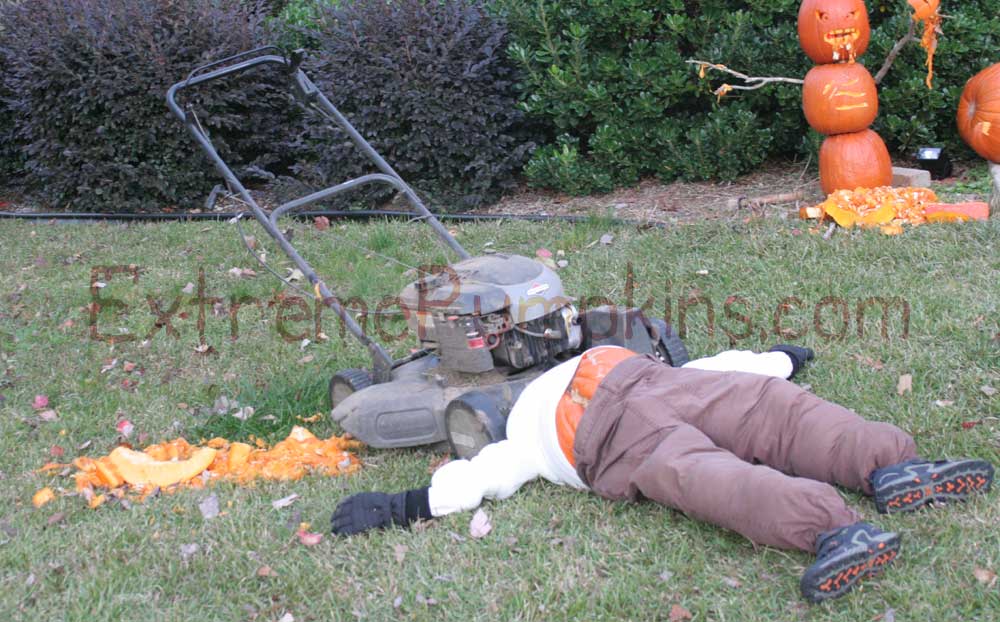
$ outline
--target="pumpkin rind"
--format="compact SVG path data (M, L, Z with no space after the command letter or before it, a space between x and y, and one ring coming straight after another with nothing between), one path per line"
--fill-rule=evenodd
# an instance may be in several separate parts
M965 142L982 157L992 162L1000 162L1000 62L985 69L974 76L968 81L964 89L958 106L957 123L959 132Z
M826 64L841 61L847 61L861 56L867 49L871 36L867 10L862 0L803 0L798 16L798 32L800 45L805 53L817 64Z
M869 130L865 130L860 132L830 136L826 138L820 150L820 178L823 191L828 195L838 190L853 190L857 188L872 188L891 185L893 179L891 158L885 144L876 132Z
M189 480L197 476L209 466L215 458L216 450L211 448L201 448L194 451L189 459L178 461L159 461L144 453L134 451L124 447L118 447L109 454L109 460L123 480L131 485L144 484L151 484L156 486L165 487Z
M869 71L859 63L817 65L806 74L803 86L803 111L810 126L820 133L828 135L859 132L868 128L876 118L878 111L877 87Z

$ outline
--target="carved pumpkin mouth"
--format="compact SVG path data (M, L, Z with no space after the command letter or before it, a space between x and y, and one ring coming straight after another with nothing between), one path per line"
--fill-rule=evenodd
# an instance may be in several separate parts
M824 36L824 41L837 49L843 47L850 49L855 41L860 37L860 32L854 28L844 28L828 31Z

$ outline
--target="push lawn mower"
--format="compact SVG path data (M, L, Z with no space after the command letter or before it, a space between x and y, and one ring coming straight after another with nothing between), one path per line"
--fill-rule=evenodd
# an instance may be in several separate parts
M227 183L249 207L250 212L305 276L317 297L336 314L347 330L367 348L372 359L372 369L345 369L334 374L329 385L333 419L358 439L376 448L405 447L446 442L458 457L472 457L486 444L504 438L506 417L524 386L548 368L594 345L614 344L657 356L667 364L679 366L689 359L683 344L663 321L644 317L641 311L603 306L581 314L565 294L559 277L545 265L522 256L498 254L472 258L413 191L328 100L300 68L302 52L285 57L277 47L263 47L202 66L168 90L167 101L171 110L185 125ZM293 211L368 184L386 184L404 196L417 217L425 221L460 260L406 286L400 297L409 328L419 337L421 350L395 361L382 346L370 338L277 226L279 219ZM181 107L176 97L185 89L221 78L241 74L266 65L279 67L297 101L339 126L380 172L361 176L281 205L269 214L263 211L218 153L191 110Z

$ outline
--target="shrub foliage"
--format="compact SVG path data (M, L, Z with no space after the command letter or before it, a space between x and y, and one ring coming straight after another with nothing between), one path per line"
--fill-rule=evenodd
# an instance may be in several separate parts
M525 171L532 182L582 194L634 182L642 175L657 175L664 179L728 179L752 169L770 155L814 151L814 141L802 116L799 86L774 84L757 91L732 93L719 101L711 92L729 78L714 73L703 79L684 60L693 58L725 64L749 75L803 77L811 64L797 44L796 22L799 0L738 1L626 0L500 0L512 30L510 53L523 69L522 106L530 115L549 124L550 136L532 158ZM882 108L875 127L895 150L906 152L921 143L959 144L953 120L960 91L969 76L994 61L1000 24L993 0L973 0L948 6L949 19L938 51L935 90L925 89L924 51L912 44L901 54L880 90ZM905 33L911 10L901 1L868 3L873 27L872 45L863 60L875 73L895 41Z
M47 201L64 208L121 211L152 209L198 201L219 180L183 128L165 107L164 95L169 86L185 76L193 67L249 48L258 43L266 13L262 4L235 0L34 0L1 9L0 56L7 66L2 78L11 112L16 116L16 137L22 148L24 168L32 187L43 191ZM188 99L204 128L211 133L223 156L262 175L279 160L269 139L288 112L288 101L262 80L232 84L216 84L197 91Z
M319 47L311 51L307 71L331 100L398 172L441 209L459 210L477 206L511 185L531 146L520 135L521 112L516 107L515 69L506 56L507 31L503 22L492 17L477 0L399 0L392 2L347 1L335 6L321 6L319 19L309 36ZM370 167L342 134L331 139L328 127L308 137L321 153L301 171L314 185L329 185L368 171Z

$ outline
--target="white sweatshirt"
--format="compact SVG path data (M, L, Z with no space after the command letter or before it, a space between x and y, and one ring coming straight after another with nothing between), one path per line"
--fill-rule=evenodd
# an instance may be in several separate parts
M429 491L429 502L432 514L436 517L477 508L484 499L506 499L528 481L540 477L557 484L588 489L560 449L555 422L557 405L577 370L582 354L555 367L527 385L513 406L507 421L507 439L486 446L472 460L457 460L447 463L434 473ZM756 353L748 351L727 351L714 356L689 362L683 367L712 371L739 371L784 378L792 375L793 367L789 356L780 352Z

